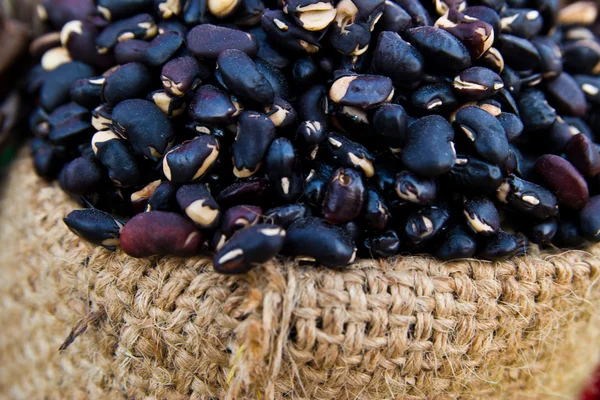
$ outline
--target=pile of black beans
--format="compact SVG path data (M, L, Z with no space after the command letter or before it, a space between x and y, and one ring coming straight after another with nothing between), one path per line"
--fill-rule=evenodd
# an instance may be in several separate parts
M33 42L31 50L41 63L29 72L28 89L37 106L30 119L33 158L38 174L47 179L58 178L60 186L84 207L67 215L64 222L76 234L91 243L134 256L171 255L186 257L214 251L214 268L221 273L241 273L280 254L331 267L343 267L362 257L388 257L400 254L430 253L444 260L473 257L494 260L527 253L530 241L541 246L578 247L600 240L600 154L595 139L600 137L600 43L592 28L597 16L593 3L577 3L559 11L557 0L97 0L44 0L37 11L52 31Z

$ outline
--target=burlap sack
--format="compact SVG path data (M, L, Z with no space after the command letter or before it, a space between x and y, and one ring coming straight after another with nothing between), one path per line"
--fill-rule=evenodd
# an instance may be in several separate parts
M167 257L141 261L86 245L66 230L61 220L75 205L54 185L47 185L34 175L29 158L22 156L14 165L4 183L0 211L0 395L9 399L155 398L160 399L206 398L423 399L530 399L573 398L597 360L600 347L600 290L598 282L600 246L552 255L544 254L494 264L475 260L446 263L423 257L409 257L386 261L364 260L342 272L273 263L240 277L224 277L213 272L208 258L180 259ZM77 323L74 343L61 353L59 347Z

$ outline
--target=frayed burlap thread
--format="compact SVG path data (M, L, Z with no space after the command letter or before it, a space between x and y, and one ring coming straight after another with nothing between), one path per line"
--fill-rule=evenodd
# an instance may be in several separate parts
M169 257L140 260L88 246L66 230L61 220L75 205L53 184L46 184L34 175L30 159L22 154L5 179L0 207L0 306L0 397L14 399L114 399L123 398L148 399L265 399L293 398L320 399L573 399L597 360L600 346L599 283L600 247L554 254L542 254L495 263L472 260L444 263L425 257L403 257L392 260L364 260L341 272L296 265L292 262L272 262L243 276L229 277L214 274L208 258L180 259ZM74 342L62 352L58 350L75 326Z

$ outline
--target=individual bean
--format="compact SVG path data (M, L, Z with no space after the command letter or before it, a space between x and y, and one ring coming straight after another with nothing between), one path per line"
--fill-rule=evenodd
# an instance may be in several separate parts
M285 202L293 202L303 193L304 185L304 181L301 172L301 166L293 145L287 138L277 138L271 144L265 158L267 175L270 182L270 186L275 189L278 196Z
M100 131L95 134L92 139L92 145L95 155L108 171L108 175L112 182L119 187L131 187L139 185L143 178L143 174L137 161L131 149L125 140L123 140L111 131Z
M239 205L231 208L224 212L221 221L220 231L228 238L232 236L235 232L250 226L256 225L261 220L262 214L262 210L259 206L245 205ZM275 225L279 225L276 222Z
M262 73L259 71L254 63L243 51L235 49L229 49L220 53L217 60L218 69L228 89L237 95L245 99L257 102L264 105L273 103L275 93L272 86Z
M396 193L400 199L413 203L424 205L430 204L437 199L438 189L436 181L431 179L425 179L407 171L401 171L396 175L395 188Z
M463 71L454 78L453 85L454 89L461 95L473 100L481 100L489 97L504 87L504 83L499 75L487 68L477 67L472 67Z
M236 49L242 51L252 57L257 54L259 45L257 39L251 34L230 28L208 24L205 24L197 26L190 30L187 37L187 49L200 59L216 59L221 52L228 49Z
M220 208L204 184L197 183L181 186L176 193L176 197L178 204L181 209L196 225L199 229L213 229L219 226L221 219L221 213Z
M361 220L364 226L366 226L368 230L376 232L384 230L388 225L392 217L384 199L374 188L370 188L366 191L364 204L361 216Z
M320 50L321 46L318 40L318 33L307 31L298 26L292 21L280 10L272 10L266 9L261 18L261 26L270 38L281 46L295 52L306 54L315 54Z
M479 244L476 255L485 259L494 261L501 260L511 257L516 254L519 249L519 244L516 237L501 230L498 234L486 238Z
M565 152L568 160L585 176L590 178L596 176L600 171L600 154L597 148L589 137L582 133L579 133L571 138L565 148Z
M193 222L183 216L171 212L157 211L149 211L135 216L126 223L121 232L120 243L122 250L131 257L142 258L157 255L171 255L179 257L192 257L198 253L204 240L202 233L197 230Z
M305 181L304 197L308 203L314 207L318 207L322 204L325 194L328 182L333 172L332 168L322 164L317 170L311 169Z
M473 232L460 224L445 231L441 236L437 244L434 248L435 256L443 260L450 260L467 258L471 258L476 252L477 245Z
M548 36L537 36L531 40L531 41L538 51L541 61L540 65L543 78L550 80L560 75L563 70L562 55L560 49L556 40Z
M500 15L501 17L501 24L502 32L510 34L528 39L536 35L542 30L543 20L539 11L533 9L523 8L509 8L502 11Z
M520 118L516 114L512 113L501 113L496 116L498 120L501 124L506 134L508 141L512 143L520 137L524 130L524 126Z
M135 39L128 40L118 43L115 47L114 51L116 60L120 63L135 62L140 62L152 67L157 67L161 66L174 56L183 44L184 38L180 33L170 31L157 35L152 41L148 42L143 40Z
M178 206L176 198L176 188L171 182L167 180L163 180L148 199L148 200L145 212L152 211L173 211L177 210L179 206Z
M461 129L472 144L479 156L484 160L502 166L505 162L508 156L509 151L508 140L502 124L493 115L478 107L468 106L462 108L456 113L455 122Z
M90 110L99 106L102 102L101 94L104 81L104 79L97 80L92 78L86 78L75 81L71 87L69 95L72 101Z
M535 46L528 40L517 36L506 34L501 34L497 39L495 45L502 54L506 64L516 70L526 70L538 68L540 65L540 56Z
M478 59L490 49L494 41L494 30L491 25L484 21L467 16L461 13L456 9L452 9L445 13L439 15L443 15L436 21L435 26L441 28L455 36L467 49L471 55L472 59Z
M499 201L508 205L513 209L523 213L528 214L538 219L544 220L550 217L554 217L558 215L558 206L556 197L548 190L534 183L524 180L513 175L509 175L497 189L497 197Z
M329 95L332 101L341 105L362 108L362 109L375 107L386 101L389 101L393 95L394 91L391 80L389 78L377 75L347 75L335 80L330 88Z
M471 56L468 50L458 39L448 32L440 28L428 26L422 26L406 30L406 36L408 41L418 49L432 68L448 73L455 73L463 70L471 66Z
M567 207L578 209L582 208L588 202L589 196L588 187L584 177L580 173L570 162L558 156L546 154L540 157L535 164L535 169L547 186L556 196L559 202Z
M276 256L282 249L286 240L286 232L282 228L272 225L260 224L240 230L234 234L215 255L213 265L216 271L225 274L235 274L246 273L255 265L263 263Z
M466 219L467 225L477 234L485 236L489 236L497 234L500 229L500 217L498 211L492 202L487 197L480 196L469 199L465 203L463 213Z
M406 142L400 154L401 161L405 167L419 175L425 177L435 177L450 171L455 162L456 155L453 142L454 136L454 131L449 123L442 117L438 115L431 115L420 119L412 123L408 128Z
M418 87L423 78L424 72L424 59L417 49L404 40L396 32L381 32L378 38L377 45L373 53L373 57L371 63L371 69L374 73L387 76L391 78L394 86L399 89L411 90Z
M393 230L389 229L366 239L364 245L371 255L371 257L386 258L392 257L396 255L400 252L401 242L397 233Z
M158 29L153 18L150 14L141 14L128 18L117 21L107 26L96 38L96 48L99 55L107 54L119 42L132 39L143 39L145 40L154 38L158 33Z
M162 165L164 174L167 179L174 183L186 183L202 179L210 168L216 161L220 151L220 143L214 136L202 135L175 147L164 156Z
M402 33L411 26L411 16L398 4L391 0L386 0L384 3L384 7L383 14L378 24L378 28L385 32L397 32Z
M311 213L308 207L302 203L279 206L266 211L263 218L265 223L274 224L282 227L286 229L295 221L302 218L309 217Z
M102 186L105 176L105 172L100 164L94 158L78 157L64 166L59 175L59 183L62 189L66 192L73 195L87 195L98 191Z
M285 129L291 127L295 124L297 118L297 114L295 110L291 104L281 98L276 97L271 105L266 107L266 111L269 116L269 118L273 123L276 128L281 129Z
M437 114L442 115L452 112L459 106L459 101L454 92L453 86L447 83L440 83L422 86L411 94L411 105L416 113L423 115Z
M364 146L352 141L341 135L334 133L332 133L327 139L329 151L333 160L346 167L354 168L363 172L367 178L373 177L374 172L373 162L374 157L368 152Z
M586 114L587 104L585 94L574 79L570 75L564 72L555 79L546 83L546 93L551 104L556 108L559 113L581 117Z
M404 225L404 233L411 243L418 244L430 240L434 238L443 231L450 217L448 210L444 207L432 206L427 206L417 209L419 210L409 213L409 214Z
M171 123L167 117L156 105L149 101L138 99L130 99L121 102L115 106L112 112L112 125L118 134L128 139L133 149L137 154L141 154L147 158L156 160L166 153L172 145L174 138L174 132Z
M71 87L77 80L90 77L94 75L93 68L78 61L64 64L49 72L44 79L40 88L39 100L40 104L46 111L50 112L59 106L69 101L69 95Z
M597 75L600 71L600 45L595 40L583 39L564 44L563 50L563 64L565 71L575 74Z
M138 63L130 63L119 66L111 71L104 79L102 90L102 97L104 101L113 106L115 106L125 100L144 97L152 90L152 75L149 69L142 64ZM98 81L103 80L101 77Z
M148 94L147 99L151 101L169 118L175 118L181 116L185 111L187 107L187 103L185 101L182 97L171 96L170 94L163 90L159 90Z
M193 100L191 103L189 112L192 119L199 122L207 124L223 125L227 125L235 122L242 109L241 105L238 101L236 97L230 95L218 88L211 85L202 85L196 92Z
M235 182L221 191L216 199L218 204L224 209L237 205L247 204L252 205L257 205L261 206L269 200L270 200L271 196L268 180L264 178L252 178Z
M363 207L365 196L365 187L360 174L353 169L341 168L334 172L329 180L324 197L322 206L322 210L324 218L331 223L338 224L348 222L359 216Z
M480 193L488 195L493 194L503 181L502 171L497 166L480 160L472 156L464 155L458 155L454 165L446 177L449 186L458 191L464 193Z
M404 108L400 104L385 103L378 108L373 115L372 120L373 131L382 137L393 153L399 152L406 140L408 125L408 116Z
M505 62L501 52L497 48L491 47L488 51L483 54L477 61L477 65L483 67L487 68L498 74L501 74L505 67Z
M328 104L326 92L326 88L321 85L314 85L299 95L297 106L298 119L301 121L313 121L317 122L322 126L324 130L327 130L329 120L327 115L328 111Z
M244 111L240 115L238 122L238 131L235 142L231 145L234 168L234 174L239 178L245 178L254 175L261 167L270 145L276 136L275 126L269 118L263 114L255 112Z
M356 249L351 239L343 229L318 218L310 217L296 220L288 229L283 251L301 261L311 261L332 268L337 268L345 266L354 262L356 255Z
M546 245L551 243L553 238L557 232L558 228L557 220L554 217L545 221L539 222L531 225L530 231L528 235L532 242L541 245Z
M549 105L542 91L530 89L523 92L519 98L518 105L525 131L531 132L534 131L541 131L550 128L556 120L557 115L556 110Z
M86 241L97 246L102 246L111 251L115 251L116 247L120 245L120 234L124 224L116 220L112 216L100 210L94 209L74 210L66 216L63 220L71 232L72 232Z

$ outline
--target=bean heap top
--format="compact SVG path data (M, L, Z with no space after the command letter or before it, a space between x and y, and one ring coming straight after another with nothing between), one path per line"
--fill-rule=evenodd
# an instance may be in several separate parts
M30 118L33 157L38 174L47 179L59 178L60 186L84 206L64 219L69 229L91 243L141 258L158 254L188 257L214 250L214 268L221 273L241 273L280 254L331 267L344 267L359 257L388 257L403 253L430 253L444 260L476 256L492 261L526 252L530 241L543 246L578 247L600 239L600 154L595 140L600 133L600 44L593 30L597 15L594 3L577 3L559 11L557 0L97 0L43 0L38 11L51 32L35 40L30 51L41 61L29 74L27 89L38 105Z

